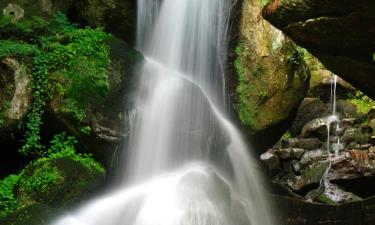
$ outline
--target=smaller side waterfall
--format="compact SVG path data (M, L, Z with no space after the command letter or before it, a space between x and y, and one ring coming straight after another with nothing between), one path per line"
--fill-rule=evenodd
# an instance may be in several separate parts
M332 167L332 161L335 157L339 157L339 151L343 149L343 145L340 142L340 138L338 134L340 130L340 122L341 122L340 118L337 114L337 103L336 105L337 99L337 79L338 79L337 75L333 75L331 81L331 94L330 99L331 115L326 117L327 135L327 144L326 148L328 157L327 159L329 164L322 178L321 182L321 186L326 190L330 185L329 177L328 176L330 171ZM335 154L332 156L332 152Z

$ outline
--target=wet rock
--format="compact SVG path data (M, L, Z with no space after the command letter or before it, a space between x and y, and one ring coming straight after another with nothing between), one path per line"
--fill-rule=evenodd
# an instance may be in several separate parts
M267 165L271 172L272 171L278 170L280 169L280 165L279 158L274 154L273 150L268 150L267 152L262 154L260 157L261 160Z
M307 123L302 129L301 136L306 138L310 137L314 137L319 136L317 137L321 140L325 140L327 135L327 131L326 120L322 118L317 118Z
M324 187L322 187L317 190L310 191L306 196L307 200L313 202L318 202L328 204L344 204L363 200L363 199L356 195L350 192L348 192L344 190L338 186L334 184L329 183Z
M314 162L322 160L326 158L327 151L322 149L316 149L318 150L314 150L306 152L302 157L300 161L300 162L302 165L306 165L314 163Z
M330 71L326 69L320 69L312 71L312 75L310 83L309 91L307 96L310 97L318 97L326 102L330 102L331 88L334 74ZM341 78L337 76L337 80L336 95L337 99L342 99L346 98L348 93L353 93L357 90L355 88Z
M292 163L293 171L296 173L300 172L301 168L301 165L299 161L297 160L293 160Z
M293 136L296 136L300 134L303 127L310 121L323 116L324 115L328 115L329 111L328 108L325 103L323 103L321 99L317 98L312 98L308 97L303 100L298 109L298 111L295 119L290 129L291 132Z
M346 129L342 137L341 136L341 141L347 143L355 142L360 144L364 144L368 143L368 134L363 134L360 128L349 128L347 129Z
M292 147L292 148L294 147L298 147L299 141L299 139L297 138L291 138L284 140L283 138L281 141L281 147L285 148Z
M375 176L375 149L372 148L368 150L348 150L344 152L338 157L332 158L332 167L328 174L329 180L341 180Z
M292 148L281 148L283 149L279 149L275 150L275 152L279 158L280 157L282 159L288 159L292 158L293 155Z
M292 151L293 155L292 153L293 158L300 159L301 159L301 158L305 152L305 150L301 148L292 148Z
M320 148L322 145L321 141L319 139L315 138L310 138L306 139L300 139L298 145L298 147L304 149L308 150L312 150Z
M280 162L282 163L282 170L286 173L292 173L293 171L292 161L288 160L289 161L284 161Z
M296 178L293 182L294 183L289 184L292 189L297 191L302 189L303 188L312 184L319 184L324 174L328 167L329 163L327 162L318 162L310 165L302 171L302 175L297 177Z
M357 119L355 118L345 118L341 120L340 127L346 128L354 125L357 121Z

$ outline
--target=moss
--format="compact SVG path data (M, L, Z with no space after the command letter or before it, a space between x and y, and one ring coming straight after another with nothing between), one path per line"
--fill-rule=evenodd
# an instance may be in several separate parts
M236 107L241 123L246 127L249 134L262 130L287 118L292 109L296 107L307 91L310 75L303 58L291 43L286 44L280 49L271 53L273 54L266 57L257 57L255 53L251 52L251 48L241 41L237 46L235 50L237 56L234 63L238 79L238 84L236 89L237 97L237 105Z
M349 94L348 96L348 100L356 106L358 114L359 113L364 114L368 113L371 108L371 107L375 105L375 102L370 98L363 93L359 91L358 91L353 95L354 94Z
M14 189L19 180L19 176L15 175L11 175L6 178L0 181L0 217L3 217L9 214L18 208L18 203L14 194Z

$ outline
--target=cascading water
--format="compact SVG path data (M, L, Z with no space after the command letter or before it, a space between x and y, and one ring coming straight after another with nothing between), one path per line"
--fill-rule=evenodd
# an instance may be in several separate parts
M226 54L226 41L231 4L229 0L165 0L161 3L157 0L138 0L138 49L144 53L145 59L140 75L140 83L136 103L137 107L129 146L130 152L123 160L125 165L122 185L102 198L95 200L73 213L53 223L55 225L174 225L274 225L271 209L265 196L263 186L255 164L249 156L247 147L236 128L227 120L222 112L225 107L224 73Z
M337 98L336 94L337 90L337 79L338 79L337 75L333 75L331 83L331 90L330 103L332 114L326 118L327 134L327 142L328 166L325 172L321 181L321 187L324 188L324 192L333 199L339 199L340 197L334 192L330 193L330 189L334 186L330 183L328 175L332 167L332 162L335 158L339 157L339 151L344 148L340 142L340 136L332 136L331 130L331 126L334 125L335 130L332 130L337 134L340 129L340 119L337 113L337 108L336 104ZM335 151L334 152L334 157L331 156L331 150ZM332 143L332 139L336 139L335 143Z

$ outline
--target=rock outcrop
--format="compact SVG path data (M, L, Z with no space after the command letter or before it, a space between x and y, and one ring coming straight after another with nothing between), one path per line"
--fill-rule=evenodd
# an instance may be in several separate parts
M336 111L340 121L329 115L332 113L332 106L330 102L331 89L324 86L332 86L333 76L328 82L324 71L310 88L309 92L310 97L306 97L299 108L295 119L287 134L276 145L260 156L262 160L268 167L279 192L282 188L285 193L302 198L306 201L310 201L331 204L340 204L360 200L375 195L375 191L364 194L359 188L351 188L351 183L356 182L360 183L362 179L375 179L375 146L372 139L375 131L372 127L374 101L365 98L353 99L350 93L359 93L343 80L337 79L337 87L342 93L337 92ZM330 138L328 141L328 126L330 131ZM317 93L311 90L322 90ZM344 94L349 92L349 96ZM366 114L362 109L365 108Z
M332 1L316 0L308 0L304 1L294 0L272 0L263 10L263 17L270 22L276 27L281 30L299 45L305 47L313 54L329 69L343 77L346 80L371 97L375 98L375 81L374 77L375 71L375 64L373 60L373 56L375 49L375 2L370 0L357 1L355 0L336 0Z
M296 46L293 42L261 17L261 2L257 0L246 0L242 2L242 9L240 19L238 43L235 48L236 58L234 62L234 66L236 70L237 82L232 99L241 122L249 134L254 135L254 134L267 133L267 143L272 142L272 138L267 131L272 129L273 133L277 139L282 134L278 134L277 129L283 130L282 126L284 122L293 117L293 113L306 94L310 77L310 73L303 59L297 50ZM255 139L259 140L259 136Z

